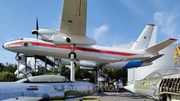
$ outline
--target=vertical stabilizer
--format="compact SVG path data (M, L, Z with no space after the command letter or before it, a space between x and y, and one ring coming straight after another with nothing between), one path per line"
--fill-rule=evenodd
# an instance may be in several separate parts
M141 50L149 47L155 45L156 41L157 30L157 26L153 24L148 24L143 31L137 40L133 45L131 49L132 50Z

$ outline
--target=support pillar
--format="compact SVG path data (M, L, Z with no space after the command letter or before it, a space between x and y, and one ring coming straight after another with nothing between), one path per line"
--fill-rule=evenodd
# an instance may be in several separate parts
M25 75L27 72L27 56L25 56Z
M17 78L19 78L19 62L18 60L17 68L18 72L17 70Z
M36 73L36 68L37 70L36 63L36 55L34 58L35 62L34 65L35 71L35 75Z
M45 69L45 75L47 71L47 57L45 55L45 66L44 71Z
M58 71L59 73L57 74L61 76L61 72L60 74L61 70L61 59L58 59Z
M71 70L70 79L71 81L75 81L75 69L74 60L70 60L71 64Z
M55 59L54 57L54 61L53 70L53 74L54 76L55 68Z

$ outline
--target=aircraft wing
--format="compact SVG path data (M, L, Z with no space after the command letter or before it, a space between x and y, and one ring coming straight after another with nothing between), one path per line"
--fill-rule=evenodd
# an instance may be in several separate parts
M15 100L20 101L40 101L41 98L39 97L26 97L20 96L22 97L11 98L4 100L0 100L3 101L17 101Z
M61 21L60 28L60 32L73 35L81 35L85 36L86 34L86 20L87 16L86 18L87 10L87 0L64 0L63 8L62 12Z

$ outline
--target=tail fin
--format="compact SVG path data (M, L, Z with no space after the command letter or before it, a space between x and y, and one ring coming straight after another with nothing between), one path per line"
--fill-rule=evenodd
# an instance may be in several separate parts
M143 31L137 40L133 45L131 49L132 50L139 50L147 48L151 46L155 45L156 41L157 30L157 26L153 24L148 24Z

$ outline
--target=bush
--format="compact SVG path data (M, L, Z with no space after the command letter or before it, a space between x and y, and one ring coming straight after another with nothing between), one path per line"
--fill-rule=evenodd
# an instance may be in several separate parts
M0 82L4 82L15 81L17 80L16 75L12 73L7 71L4 71L0 73Z

